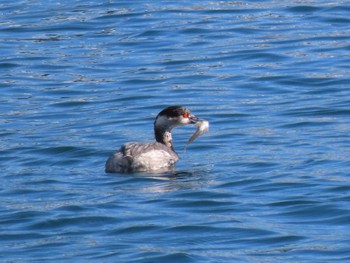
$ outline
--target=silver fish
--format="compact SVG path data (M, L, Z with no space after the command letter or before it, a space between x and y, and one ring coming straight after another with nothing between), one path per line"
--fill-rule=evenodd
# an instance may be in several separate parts
M193 135L192 135L188 141L187 140L186 146L193 142L196 138L202 135L207 132L208 132L209 128L209 123L208 121L203 119L199 119L195 124L195 125L197 128L197 129Z

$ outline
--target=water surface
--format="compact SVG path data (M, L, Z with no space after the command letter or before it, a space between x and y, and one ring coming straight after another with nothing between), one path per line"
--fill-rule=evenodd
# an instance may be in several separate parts
M349 233L350 109L349 5L348 1L216 1L165 1L151 3L147 1L20 1L0 2L0 127L1 202L0 209L1 242L0 251L4 262L48 261L151 262L348 262L350 258ZM127 141L153 141L153 119L162 108L175 104L187 106L198 116L211 121L210 133L198 139L183 152L186 142L194 131L194 126L175 130L175 146L181 157L176 172L161 174L104 174L104 163L109 155Z

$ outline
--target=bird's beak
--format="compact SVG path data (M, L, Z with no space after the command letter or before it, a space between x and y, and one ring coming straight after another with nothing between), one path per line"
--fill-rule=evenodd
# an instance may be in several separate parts
M200 120L194 115L190 115L189 118L191 124L194 124L198 122Z

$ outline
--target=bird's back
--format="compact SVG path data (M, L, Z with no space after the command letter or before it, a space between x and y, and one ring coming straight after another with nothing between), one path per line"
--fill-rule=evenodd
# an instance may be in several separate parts
M174 165L179 159L178 155L172 150L164 144L156 142L150 143L146 143L132 142L126 144L121 147L119 151L114 154L110 156L106 163L106 172L126 172L145 171L166 170L171 169Z

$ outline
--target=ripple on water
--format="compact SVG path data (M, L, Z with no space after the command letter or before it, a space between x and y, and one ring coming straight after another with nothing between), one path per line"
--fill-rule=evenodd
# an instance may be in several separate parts
M1 3L0 44L0 87L2 96L0 100L0 164L3 171L0 181L0 222L3 227L0 250L3 261L24 261L85 260L136 262L244 262L271 261L348 262L350 258L348 247L349 201L348 173L350 164L348 146L349 64L348 3L344 1L298 3L294 2L256 1L232 2L218 1L164 2L126 1L93 3L80 1L68 4L64 1L37 1L30 4L24 1ZM148 141L153 139L153 121L160 109L173 104L187 105L195 114L211 123L210 132L182 151L194 128L177 129L174 133L175 146L181 159L174 173L121 175L104 173L104 163L109 155L127 141Z

